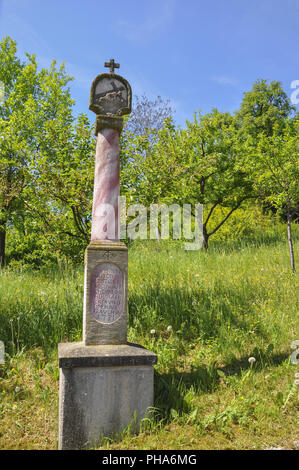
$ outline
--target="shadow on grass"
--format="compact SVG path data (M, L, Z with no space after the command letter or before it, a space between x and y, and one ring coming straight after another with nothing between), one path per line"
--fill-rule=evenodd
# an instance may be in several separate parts
M160 410L160 419L163 418L168 422L174 415L179 416L185 413L190 413L192 410L192 404L186 400L186 396L191 389L195 393L207 394L215 392L224 378L231 376L240 376L251 367L248 361L248 356L238 359L233 360L228 364L221 368L214 364L207 366L199 366L188 372L173 371L169 373L160 374L155 370L154 402L156 408ZM257 361L254 365L254 371L258 372L266 368L273 366L278 366L290 358L289 353L280 353L267 355L263 350L255 351Z
M142 327L142 331L150 331L155 323L157 330L164 330L171 324L174 331L180 330L185 340L189 341L199 336L203 339L209 339L217 337L224 324L228 323L233 327L249 332L250 326L249 319L244 315L252 310L252 290L249 286L247 293L244 293L244 289L236 288L227 285L223 282L217 282L212 288L204 285L195 286L193 290L177 287L162 286L158 284L147 288L140 292L131 292L129 299L129 325L135 328ZM263 337L263 332L259 330L259 335Z
M235 375L239 376L245 371L251 367L248 361L248 357L254 357L256 360L253 367L255 372L259 372L265 368L273 366L278 366L290 358L290 354L282 352L270 355L260 349L255 348L249 356L239 358L239 359L236 358L232 359L230 363L223 367L219 368L226 376L230 376Z

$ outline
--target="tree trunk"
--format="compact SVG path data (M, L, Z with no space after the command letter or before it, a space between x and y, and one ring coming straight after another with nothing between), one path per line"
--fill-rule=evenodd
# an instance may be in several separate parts
M295 271L295 266L294 255L292 238L291 227L291 219L290 208L288 205L287 212L287 231L289 248L291 264L291 267L294 274Z
M202 245L205 250L207 251L208 247L208 244L209 236L207 232L206 224L203 224L203 245Z
M6 233L5 226L4 226L0 228L0 265L2 269L4 267L5 259L5 245Z

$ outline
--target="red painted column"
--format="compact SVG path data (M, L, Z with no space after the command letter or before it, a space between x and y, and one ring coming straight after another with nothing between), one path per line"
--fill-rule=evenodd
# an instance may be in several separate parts
M91 241L115 240L119 241L119 210L118 206L120 193L120 187L119 178L120 166L119 157L120 153L119 144L119 134L117 130L105 128L100 130L98 134L96 150L94 186L92 216Z

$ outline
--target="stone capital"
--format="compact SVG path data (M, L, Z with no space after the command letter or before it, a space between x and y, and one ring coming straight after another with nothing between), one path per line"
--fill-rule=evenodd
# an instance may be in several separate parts
M114 116L100 115L96 115L95 131L95 135L98 136L98 134L101 130L106 128L109 129L113 129L117 130L120 135L123 128L124 123L122 117Z

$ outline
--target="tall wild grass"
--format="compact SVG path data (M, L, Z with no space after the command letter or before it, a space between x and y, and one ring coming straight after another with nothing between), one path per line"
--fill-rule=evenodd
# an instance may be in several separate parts
M281 347L288 345L291 338L298 336L298 293L296 289L296 276L290 270L287 245L282 232L277 231L234 243L224 242L212 243L208 252L198 251L184 251L182 243L167 241L151 241L135 242L129 249L129 340L151 344L154 337L168 338L170 332L187 344L198 341L211 345L220 353L229 356L247 352L253 347L259 347L271 343ZM0 275L0 338L10 353L39 346L46 351L55 349L59 341L81 341L83 298L83 267L60 267L46 271L5 269ZM295 241L295 250L298 259L298 241Z

